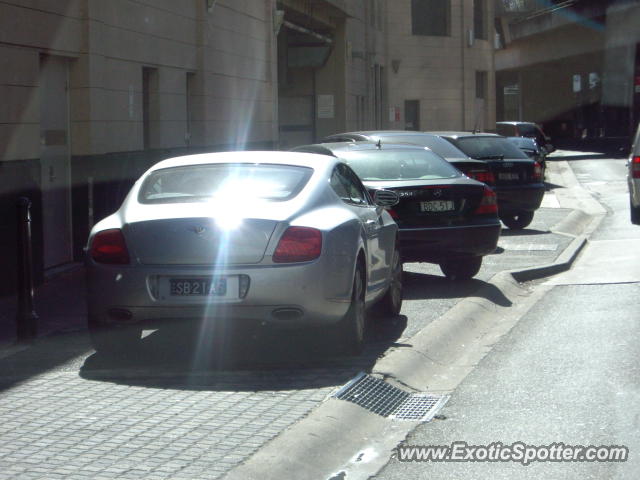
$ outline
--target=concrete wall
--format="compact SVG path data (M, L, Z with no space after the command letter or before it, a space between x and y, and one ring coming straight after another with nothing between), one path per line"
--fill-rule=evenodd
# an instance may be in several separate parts
M1 246L7 254L0 259L0 270L15 272L15 198L26 194L32 199L35 242L34 256L38 275L42 278L42 232L40 108L40 56L45 53L68 59L69 132L71 182L67 187L72 203L75 259L81 258L91 220L97 221L117 208L132 182L151 164L174 155L211 150L272 147L277 135L275 47L272 11L274 0L218 0L209 12L205 0L55 0L9 0L0 4L0 168L3 180L0 186L0 236L6 240ZM149 146L145 149L143 131L143 68L152 68L155 74L150 96ZM0 282L0 294L11 291L15 283L11 275ZM189 73L191 92L187 99L187 77Z

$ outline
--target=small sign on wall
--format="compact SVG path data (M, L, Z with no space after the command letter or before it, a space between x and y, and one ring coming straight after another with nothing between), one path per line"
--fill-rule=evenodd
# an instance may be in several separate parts
M576 93L580 92L582 89L582 78L580 74L575 74L577 75L573 75L573 92Z
M392 122L399 122L400 120L400 107L394 106L393 106L389 108L389 121Z
M321 95L317 95L317 118L322 119L334 119L334 95L326 94Z

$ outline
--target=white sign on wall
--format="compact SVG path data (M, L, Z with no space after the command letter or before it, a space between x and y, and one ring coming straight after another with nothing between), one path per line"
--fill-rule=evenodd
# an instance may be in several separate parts
M322 94L324 95L317 95L317 118L322 119L330 119L334 118L334 95Z
M580 92L582 89L582 78L580 74L575 74L577 75L573 75L573 92L576 93Z

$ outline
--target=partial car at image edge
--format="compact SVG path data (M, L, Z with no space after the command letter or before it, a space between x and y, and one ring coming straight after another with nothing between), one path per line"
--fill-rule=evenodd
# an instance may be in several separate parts
M629 191L629 197L630 219L631 223L635 225L640 225L640 124L639 124L635 135L627 165L627 179Z

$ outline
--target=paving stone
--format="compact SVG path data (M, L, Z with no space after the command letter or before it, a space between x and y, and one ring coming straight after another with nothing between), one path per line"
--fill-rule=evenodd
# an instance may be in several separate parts
M0 478L55 478L91 480L102 478L199 479L218 478L249 457L266 442L310 412L321 400L309 401L307 391L221 391L202 389L180 390L162 389L85 379L73 372L50 371L0 391ZM260 380L269 383L273 379L256 374ZM245 373L242 378L251 379L251 373Z

